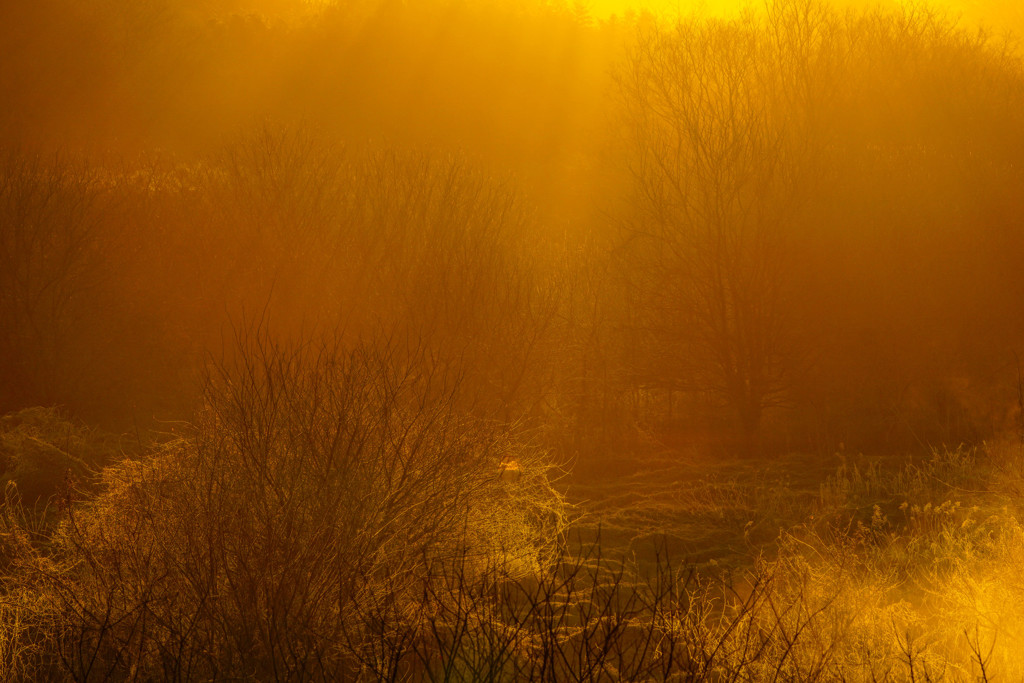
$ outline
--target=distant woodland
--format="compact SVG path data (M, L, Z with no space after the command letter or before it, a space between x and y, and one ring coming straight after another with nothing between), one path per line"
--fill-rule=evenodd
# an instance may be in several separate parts
M188 416L195 400L197 373L232 330L261 319L278 335L400 336L445 358L483 413L546 424L561 451L588 459L629 451L638 439L747 449L888 448L976 440L1014 425L1021 332L1024 75L1013 47L926 11L840 13L809 3L780 3L731 21L630 15L597 21L580 8L482 3L348 3L299 11L229 2L44 2L5 4L0 74L2 173L0 188L0 406L60 405L76 415L115 426Z

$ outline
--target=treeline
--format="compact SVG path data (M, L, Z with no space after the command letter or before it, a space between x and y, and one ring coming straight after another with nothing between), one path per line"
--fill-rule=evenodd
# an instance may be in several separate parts
M811 3L775 3L762 16L725 23L694 21L642 30L621 75L632 189L622 220L620 260L615 266L630 300L627 328L637 335L628 347L646 349L635 356L633 384L662 388L661 410L671 410L673 393L711 408L728 404L738 437L750 448L764 420L783 420L782 432L815 439L821 447L974 440L1005 424L1017 375L1014 360L1020 337L1015 261L1020 253L1019 195L1021 141L1021 62L1010 50L918 9L896 14L837 15Z
M779 1L734 20L642 16L596 21L582 9L550 5L354 3L289 13L269 3L256 9L224 5L53 2L4 6L0 133L7 147L0 172L0 409L53 404L109 425L190 416L196 404L202 367L231 353L233 331L264 325L289 343L329 335L352 345L383 338L426 354L458 380L461 408L479 417L538 426L549 448L589 463L635 450L679 446L763 452L785 449L894 448L980 440L1014 426L1024 287L1021 176L1024 151L1024 77L1019 56L1007 46L921 9L844 14L804 0Z

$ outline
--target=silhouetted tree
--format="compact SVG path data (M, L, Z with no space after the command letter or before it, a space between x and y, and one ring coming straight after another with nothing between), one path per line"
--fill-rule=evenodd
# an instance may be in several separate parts
M48 160L36 154L7 151L0 154L0 408L58 401L64 355L71 344L73 303L97 283L101 265L99 218L100 189L85 166L60 157Z
M807 135L815 117L814 108L828 92L818 86L815 53L829 43L831 32L826 15L815 13L815 5L778 4L766 18L749 17L733 21L680 21L672 26L641 27L630 60L618 79L625 107L634 212L625 220L621 267L629 289L629 321L640 349L634 368L637 382L705 396L730 408L743 451L754 452L764 409L781 404L786 392L793 359L786 321L788 288L786 240L808 172Z

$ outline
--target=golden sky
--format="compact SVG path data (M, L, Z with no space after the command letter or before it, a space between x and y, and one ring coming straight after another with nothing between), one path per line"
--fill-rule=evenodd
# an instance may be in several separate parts
M998 32L1008 29L1021 30L1024 26L1024 0L931 0L926 3L960 17L966 22L979 23ZM729 14L749 5L759 6L762 2L746 0L585 0L595 15L604 16L614 13L620 13L630 8L637 9L645 8L673 13L678 9L685 13L702 10L718 14ZM900 0L832 0L836 5L862 7L899 5Z

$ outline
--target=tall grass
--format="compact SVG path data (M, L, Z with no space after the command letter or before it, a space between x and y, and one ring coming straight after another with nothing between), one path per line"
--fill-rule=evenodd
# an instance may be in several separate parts
M553 487L544 457L512 430L464 418L445 401L454 387L441 370L417 363L415 354L344 350L331 345L282 347L257 334L240 336L240 354L213 370L207 382L207 407L189 430L142 459L107 468L98 494L75 501L71 489L59 499L63 518L57 527L38 524L10 487L4 507L1 667L9 680L600 680L790 681L1014 680L1024 674L1018 643L1024 635L1024 531L1004 497L1015 490L1013 447L947 449L899 467L845 462L826 483L803 521L781 532L773 552L756 555L745 570L717 573L688 563L659 544L628 553L566 533L569 511Z

